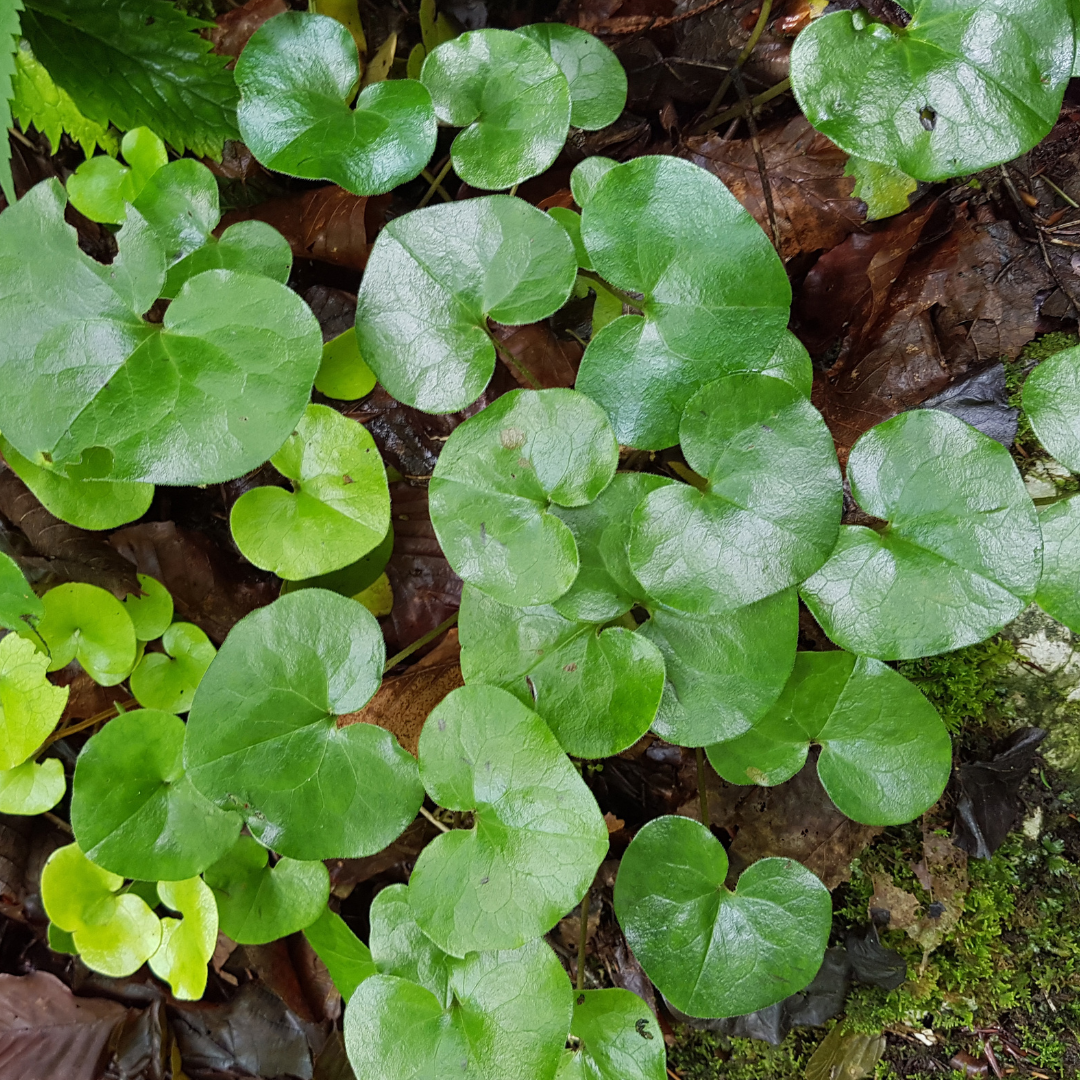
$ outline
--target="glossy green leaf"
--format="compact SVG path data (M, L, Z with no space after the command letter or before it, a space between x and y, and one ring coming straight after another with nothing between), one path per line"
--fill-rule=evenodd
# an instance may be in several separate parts
M769 366L788 320L792 293L782 264L762 230L718 178L681 158L643 156L606 171L589 196L582 212L582 238L598 274L618 288L643 295L642 316L628 315L611 322L592 338L583 358L576 386L607 409L620 442L644 449L659 449L676 444L683 407L700 386L734 371L759 371Z
M578 573L579 559L573 533L552 511L552 506L577 507L593 501L614 477L619 447L604 412L586 396L562 388L537 391L511 391L456 428L442 450L429 487L431 520L441 546L454 570L466 581L504 603L522 605L550 603L566 592Z
M533 24L521 27L517 32L527 37L548 52L567 80L571 101L570 124L577 128L592 131L605 127L617 120L625 105L627 93L627 77L618 57L594 35L576 27L557 22Z
M625 627L601 628L600 623L566 619L552 606L509 607L466 585L463 591L459 624L462 674L467 682L500 686L542 716L566 753L583 758L609 757L629 747L646 732L654 720L664 686L664 659L654 643Z
M565 1052L556 1080L666 1080L666 1056L663 1035L653 1013L638 995L626 989L614 988L576 992L570 1033L577 1041L575 1048Z
M359 857L384 849L415 818L423 796L415 761L386 730L364 722L338 727L337 717L360 710L379 688L386 651L378 623L358 602L321 589L304 589L286 595L245 617L232 629L199 686L189 715L184 763L196 787L223 808L240 810L253 834L280 853L299 859Z
M633 513L629 558L630 568L650 596L673 608L698 615L717 614L755 602L805 579L825 562L835 542L842 508L841 480L832 438L822 419L806 398L787 382L757 373L730 375L706 386L688 401L680 431L683 452L690 467L709 481L705 492L684 484L661 488L648 494Z
M143 899L131 892L120 892L124 879L91 863L75 843L55 850L45 864L41 877L41 898L49 919L58 927L71 933L82 960L89 968L114 978L122 978L132 974L157 951L161 940L161 923Z
M287 240L272 226L258 220L239 221L224 230L219 238L207 236L203 244L171 266L161 293L162 298L174 299L188 280L208 270L223 269L262 276L284 285L288 280L292 266L292 252Z
M104 868L125 877L158 881L177 881L194 876L223 856L233 846L242 824L239 815L218 809L195 789L185 773L182 760L185 726L177 716L160 710L144 709L127 712L112 720L86 743L77 761L72 793L71 820L75 836L88 858Z
M427 88L411 79L376 82L364 88L350 108L360 77L357 47L347 28L333 18L301 12L286 12L266 21L252 36L237 63L235 75L242 97L236 114L244 142L263 165L282 173L307 179L328 180L358 195L377 195L415 178L433 155L436 138L436 117Z
M800 588L803 599L830 638L848 651L885 660L919 657L953 650L986 639L1018 615L1033 598L1040 578L1042 542L1036 512L1006 447L945 412L924 409L903 413L863 434L852 448L846 469L853 497L864 512L889 522L879 531L863 526L843 526L830 560Z
M453 998L451 982L455 958L443 951L418 925L409 901L409 886L395 883L382 889L373 900L369 911L371 955L378 973L406 978L433 993L443 1007L451 1005Z
M121 144L121 153L128 165L123 165L113 157L105 156L90 157L78 167L68 180L66 187L69 200L74 207L93 221L117 224L126 220L127 204L134 202L151 176L159 169L167 164L168 158L164 142L147 127L137 127L126 133Z
M220 218L219 194L216 179L207 167L192 159L174 160L155 172L148 180L133 205L153 230L165 253L167 266L171 267L207 243Z
M292 431L307 402L321 353L321 334L312 312L294 292L268 278L222 270L207 272L187 282L158 325L139 318L158 295L164 270L160 247L141 216L131 217L119 235L120 255L109 267L96 263L79 251L75 231L63 222L64 195L54 180L36 186L0 219L0 316L7 330L0 344L0 371L8 391L0 401L0 429L16 449L34 463L70 471L78 464L80 478L190 484L231 480L266 460ZM173 165L155 175L149 187Z
M366 555L342 569L312 578L282 582L281 594L285 594L303 588L321 588L349 597L356 598L377 581L388 563L394 545L394 534L392 524L380 544Z
M230 518L231 532L239 550L250 562L283 578L297 580L341 569L379 545L390 526L390 499L385 469L374 440L366 428L326 405L309 405L292 435L270 460L276 469L293 483L291 492L275 486L252 487L234 503Z
M132 622L138 640L144 642L155 640L165 633L172 621L174 609L172 597L166 588L152 576L138 573L137 578L143 595L131 593L122 602Z
M22 763L37 750L59 721L68 698L69 688L53 686L47 679L48 658L38 651L32 641L15 634L7 634L0 642L0 769L10 769Z
M376 377L361 357L354 327L346 331L324 344L321 364L315 379L315 388L328 397L340 400L357 400L367 395L376 386Z
M44 613L43 604L30 587L18 564L7 554L0 552L0 626L9 629L19 629L37 621Z
M804 113L815 127L850 154L896 167L918 179L935 181L982 170L1020 156L1041 140L1056 122L1072 67L1073 31L1066 0L910 0L911 21L905 28L878 23L861 10L836 12L813 21L797 38L791 54L791 86Z
M129 678L132 694L144 708L162 710L172 713L183 713L189 710L199 683L216 655L216 650L207 636L199 627L189 623L173 623L165 632L162 638L163 652L144 653Z
M547 212L552 217L566 230L573 244L578 266L583 269L592 270L591 260L582 242L580 230L581 220L580 215L572 210L561 207L552 207Z
M617 166L618 162L610 158L599 156L591 156L578 163L571 172L570 183L572 193L575 201L579 207L584 207L589 200L600 180L606 173Z
M1039 517L1043 539L1043 562L1042 573L1035 599L1040 607L1075 633L1080 633L1080 498L1074 496L1053 503L1040 511Z
M444 833L423 849L410 878L409 901L418 924L443 950L459 957L476 950L514 948L546 932L581 899L608 849L607 830L595 800L543 721L507 691L474 683L453 691L433 710L420 735L420 777L435 803L448 809L474 812L474 827Z
M299 861L283 856L271 868L268 864L269 851L251 837L242 835L231 849L202 875L216 898L221 931L240 944L263 944L299 931L314 923L326 906L329 894L329 874L324 864L317 861Z
M113 529L139 518L149 509L155 489L153 484L73 479L59 472L35 465L16 450L7 440L0 436L0 449L6 462L50 513L76 527L91 530Z
M48 947L53 951L78 956L78 950L75 945L73 936L70 932L62 930L54 924L49 922L47 932Z
M666 684L652 730L662 738L679 746L701 746L742 733L777 700L794 665L798 632L798 605L795 589L787 589L761 600L715 616L696 617L665 607L655 607L640 633L658 646L665 662Z
M520 34L495 28L468 32L439 46L426 56L420 78L430 93L439 122L463 129L450 147L455 174L473 187L490 190L507 188L544 171L553 163L565 143L571 116L570 91L565 77L547 50Z
M49 648L48 671L56 671L76 659L95 682L105 686L116 685L128 676L136 661L136 638L133 623L123 604L103 588L83 583L67 583L51 589L43 598L45 612L37 627L37 632Z
M357 987L367 978L377 973L368 945L361 942L340 916L328 907L323 912L321 916L304 929L304 935L329 972L334 985L347 1004Z
M37 815L53 808L62 798L66 789L66 781L62 764L57 758L49 758L40 763L30 759L10 769L0 769L0 813L18 815Z
M789 331L784 331L769 363L761 369L761 373L785 380L795 387L807 398L811 396L813 379L813 366L809 354L797 337Z
M162 881L158 886L161 903L183 915L180 920L169 917L161 918L161 944L149 961L150 968L158 977L168 982L175 997L182 1000L197 1000L202 997L207 981L207 965L214 952L218 937L218 910L213 892L199 877L181 881Z
M817 772L828 795L847 818L869 825L895 825L913 820L940 798L951 773L952 753L951 740L936 710L914 685L882 662L840 651L799 652L792 675L775 706L737 738L708 746L708 757L719 774L731 783L773 786L793 777L805 764L810 745L820 745Z
M1022 394L1023 408L1037 437L1047 451L1073 472L1080 472L1080 345L1055 354L1038 365L1025 380Z
M897 168L858 157L850 157L843 175L855 178L856 182L852 191L852 196L863 201L867 207L866 220L871 221L886 218L908 210L910 197L918 188L918 181Z
M517 950L475 953L452 963L451 987L453 1002L448 1008L429 990L399 975L379 974L361 983L345 1012L345 1044L357 1080L454 1080L462 1076L488 1080L517 1077L533 1080L553 1080L571 1017L571 987L560 962L545 941L532 941Z
M384 388L400 402L430 412L450 412L465 408L480 395L494 372L496 352L486 324L489 317L507 325L521 325L548 317L568 300L578 270L571 240L554 219L519 199L491 196L425 208L392 220L379 233L369 258L358 298L356 330L360 351Z
M615 911L630 947L652 982L677 1009L696 1017L740 1016L771 1005L807 986L819 969L829 937L832 915L830 894L814 874L793 859L763 858L744 871L734 892L724 886L729 861L722 846L703 825L688 818L669 816L654 819L638 832L621 861L614 893Z

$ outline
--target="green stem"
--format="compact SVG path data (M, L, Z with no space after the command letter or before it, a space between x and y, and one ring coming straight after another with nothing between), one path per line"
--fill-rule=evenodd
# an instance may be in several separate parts
M712 117L719 108L732 84L735 73L748 59L763 33L772 8L772 0L764 0L756 23L746 45L737 59L732 69L725 77L706 110L706 120L694 130L693 134L702 134L712 126Z
M448 832L452 830L432 814L421 804L419 810L420 814L427 820L438 828L441 832Z
M578 276L600 285L606 290L626 304L641 313L643 300L610 284L597 273L589 270L579 269Z
M713 128L721 126L729 121L746 115L747 107L740 103L692 130L691 134L703 134ZM756 109L791 89L790 78L784 80L751 99L749 104L752 109Z
M440 186L452 167L452 158L448 157L446 162L440 171L432 181L427 191L418 204L417 209L425 207Z
M702 823L706 828L710 828L708 801L708 795L706 783L705 758L703 748L697 747L696 752L699 804Z
M585 964L588 935L588 920L591 889L587 889L581 902L580 913L580 925L576 980L576 988L579 993L584 989L584 982Z
M451 196L447 192L440 182L426 169L422 169L420 174L422 178L429 182L435 189L444 202L449 202L453 201Z
M383 670L384 674L388 672L395 666L417 650L430 642L452 627L457 623L459 614L456 610L453 615L404 649L387 660Z

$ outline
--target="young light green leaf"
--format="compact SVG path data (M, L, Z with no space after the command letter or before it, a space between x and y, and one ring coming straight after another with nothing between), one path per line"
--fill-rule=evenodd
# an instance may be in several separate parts
M309 405L292 435L270 461L278 471L292 481L293 492L274 486L253 487L233 504L229 525L238 548L249 561L286 579L297 580L339 570L380 545L390 524L390 499L385 469L374 440L365 427L325 405Z
M799 653L791 677L775 706L738 737L708 746L708 757L719 774L731 783L775 786L793 776L804 766L810 744L819 744L818 773L826 792L845 816L867 825L895 825L913 820L940 798L951 773L952 751L950 738L936 710L914 685L880 661L837 651Z
M798 604L795 589L789 588L759 601L719 615L696 617L661 606L655 607L640 633L659 647L665 663L666 685L652 729L663 739L681 746L701 746L742 733L777 700L794 665L798 633Z
M836 540L842 508L841 480L832 438L821 417L805 397L785 381L760 374L733 374L705 386L688 401L680 429L683 452L690 467L710 481L704 492L686 484L661 488L648 494L633 513L629 566L648 594L668 606L696 615L720 614L767 597L805 579L825 562Z
M439 122L464 129L456 137L450 149L455 173L473 187L491 190L507 188L546 170L554 161L565 143L571 116L571 99L567 80L547 51L530 39L507 30L485 29L463 34L428 53L421 71L421 80L430 93Z
M252 837L241 835L234 847L204 873L205 882L213 891L217 905L221 931L240 944L263 944L299 931L311 925L326 907L329 894L329 874L324 864L317 861L300 861L285 857L280 858L271 869L268 865L269 852Z
M384 193L416 177L432 156L436 140L436 117L427 88L412 79L377 82L363 88L353 107L349 108L360 78L357 45L347 29L333 18L301 12L286 12L266 21L252 36L237 62L235 76L242 97L236 114L243 140L258 160L267 167L297 177L332 181L355 194L365 196Z
M321 364L315 379L315 388L328 397L340 400L357 400L367 395L376 386L376 376L364 361L360 353L355 328L351 328L324 344Z
M684 405L700 386L732 371L760 371L768 366L788 320L791 292L782 263L761 229L718 178L682 159L652 155L607 170L588 196L582 212L582 238L597 272L616 287L643 295L641 316L625 316L610 323L592 337L582 362L576 387L596 400L608 411L620 442L644 449L659 449L676 444Z
M607 172L616 167L618 163L613 159L601 156L591 156L578 163L571 172L570 181L571 191L575 201L579 207L584 207L601 179Z
M22 0L4 0L0 7L0 132L6 133L12 122L10 100L13 95L12 77L15 72L20 30L20 13L23 9ZM16 200L10 165L10 146L5 134L0 151L0 189L10 207Z
M436 804L449 809L474 812L474 828L443 833L423 850L410 877L409 901L419 926L445 951L458 957L477 950L514 948L546 932L580 900L608 849L607 830L595 800L543 721L507 691L474 683L453 691L432 711L420 735L421 780Z
M912 17L906 28L877 22L862 10L838 11L813 21L797 38L791 54L791 82L797 101L811 123L847 153L895 167L920 180L937 181L985 169L1023 154L1042 139L1056 122L1072 67L1073 29L1065 0L914 0L905 5Z
M122 602L132 622L138 640L144 642L152 641L162 636L172 622L174 607L172 596L165 586L149 575L138 574L137 579L143 595L130 593Z
M357 987L366 979L376 974L376 968L369 949L353 932L339 914L327 907L319 918L304 929L304 934L309 943L328 970L334 985L347 1004Z
M516 198L489 196L419 210L390 221L379 233L366 267L358 299L356 329L359 350L383 387L400 402L430 412L450 412L465 408L481 394L494 370L496 351L486 323L488 316L506 325L520 325L546 318L567 302L578 270L572 243L565 230L547 214ZM516 35L508 35L524 45L530 44Z
M664 689L664 659L654 643L624 627L601 628L599 623L566 619L552 606L508 607L468 585L464 587L459 621L462 673L467 683L483 683L507 689L544 719L566 753L582 758L604 758L620 752L638 740L652 724Z
M87 673L101 686L111 686L122 682L132 670L136 659L136 637L132 621L122 603L104 589L84 583L68 583L52 588L43 598L44 614L36 630L49 648L48 671L56 671L77 659Z
M952 650L986 639L1019 614L1034 596L1040 578L1042 541L1035 509L1006 447L958 419L938 410L921 409L900 414L863 434L850 452L847 470L853 496L864 512L889 522L880 532L864 526L843 526L830 560L801 587L802 598L830 638L844 649L883 660L914 658Z
M37 750L59 721L67 701L69 689L52 685L47 679L48 660L31 641L13 633L0 640L0 769L11 769L25 761Z
M899 169L855 156L849 158L843 175L854 178L856 182L852 191L852 196L863 201L867 207L866 220L871 221L886 218L903 212L908 209L910 196L918 188L918 181Z
M614 892L615 911L631 949L650 979L676 1008L695 1017L739 1016L772 1005L809 984L821 965L830 932L832 915L830 894L815 875L792 859L762 858L742 873L734 892L724 886L729 861L722 846L703 825L688 818L669 816L654 819L638 832L621 861Z
M201 628L189 623L173 623L165 632L162 638L163 653L153 652L144 654L131 674L129 682L133 696L144 708L162 710L172 713L183 713L190 709L196 689L217 653L213 645Z
M423 797L415 760L384 729L365 723L337 725L338 717L361 709L379 688L386 651L378 623L358 602L321 589L304 589L286 595L245 617L232 629L199 686L189 716L184 755L186 767L196 787L220 806L241 812L253 834L280 853L299 859L359 857L384 849L415 817Z
M287 283L292 267L292 253L288 241L273 227L260 220L239 221L224 230L219 239L211 235L206 237L202 245L170 267L161 295L164 299L174 299L188 280L209 270L224 269L266 277L283 285Z
M582 991L576 994L570 1033L578 1042L573 1050L566 1051L555 1080L666 1080L665 1047L655 1016L638 995L626 989L614 988Z
M161 945L149 959L149 965L154 974L169 983L174 996L182 1000L200 1000L207 983L207 965L215 950L218 936L218 910L213 892L198 876L184 881L163 881L158 884L158 892L164 906L181 913L183 919L161 918Z
M68 197L73 206L91 220L118 225L127 219L127 205L134 202L152 175L167 164L168 158L164 142L147 127L139 127L125 133L121 145L121 153L127 163L123 165L112 156L90 157L78 167L68 180L66 185Z
M552 512L552 506L577 507L592 502L611 481L618 461L618 446L607 418L598 406L582 394L564 388L535 391L511 391L453 430L442 451L429 486L431 521L449 563L462 578L502 602L518 605L551 603L568 590L578 573L579 559L572 531Z
M409 900L409 886L397 883L382 889L372 902L369 911L371 955L378 972L408 979L433 993L443 1007L449 1007L453 1000L451 981L455 960L425 934L416 921Z
M1080 472L1080 345L1055 354L1038 365L1025 380L1022 393L1023 408L1039 441L1058 460L1073 472Z
M0 813L18 815L36 815L52 809L62 798L66 789L66 781L62 764L57 758L49 758L40 763L29 759L11 769L0 769Z
M618 57L594 35L576 27L557 22L526 25L517 31L543 48L552 58L567 80L571 102L570 125L590 132L605 127L617 120L625 105L627 93L627 77Z
M185 726L177 716L159 710L144 709L127 712L111 721L87 742L77 761L72 791L71 820L75 836L88 858L104 868L125 877L158 881L176 881L195 876L231 849L242 825L239 815L218 809L196 790L185 773L182 761Z
M83 854L76 843L55 850L45 864L41 877L41 898L49 919L58 927L71 933L82 960L92 969L114 978L122 978L132 974L157 951L161 940L161 923L144 900L132 892L121 893L123 878L94 865Z
M18 564L7 554L0 552L0 627L13 630L24 628L29 624L33 623L43 615L44 609L42 602L30 587Z
M1075 633L1080 633L1080 590L1077 585L1080 578L1080 497L1074 496L1058 501L1044 508L1039 515L1043 541L1043 564L1042 573L1035 599L1040 607Z

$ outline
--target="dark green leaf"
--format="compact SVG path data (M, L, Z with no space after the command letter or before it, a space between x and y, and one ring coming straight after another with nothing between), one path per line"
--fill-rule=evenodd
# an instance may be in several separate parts
M579 267L588 270L592 270L592 264L581 240L580 228L581 222L580 214L572 210L560 207L553 207L548 210L549 215L561 224L566 230L574 246L575 255Z
M335 985L346 1004L362 981L377 973L369 948L353 932L339 915L327 908L320 917L304 929L304 935L328 970Z
M207 243L220 218L219 195L216 179L207 167L191 159L178 159L156 171L146 182L133 205L153 230L165 253L167 266L172 266Z
M1023 407L1040 442L1052 455L1073 472L1080 472L1080 345L1055 354L1038 365L1025 381L1022 394Z
M45 613L42 602L32 590L17 563L6 554L0 551L0 627L13 630L21 628L38 619Z
M1075 633L1080 633L1080 512L1080 497L1073 496L1044 507L1039 516L1043 539L1043 568L1035 601L1051 616L1064 624Z
M12 117L10 101L13 96L13 85L12 78L15 72L15 54L18 48L20 33L20 13L23 7L22 0L4 0L0 7L0 131L6 132L12 125ZM16 201L10 166L10 143L4 138L0 143L0 189L9 205Z
M570 1033L577 1041L575 1048L565 1052L556 1080L665 1080L665 1044L656 1018L642 999L630 990L616 988L584 991L576 994Z
M170 268L161 293L165 299L174 299L188 280L208 270L223 269L262 276L282 284L287 283L292 267L292 253L288 241L273 227L260 220L239 221L224 230L219 238L208 236L202 245Z

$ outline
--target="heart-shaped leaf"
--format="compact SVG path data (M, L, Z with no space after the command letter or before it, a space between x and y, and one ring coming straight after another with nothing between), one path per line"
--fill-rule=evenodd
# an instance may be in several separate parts
M52 588L43 598L44 614L36 630L49 649L48 671L57 671L76 658L87 673L101 686L111 686L122 682L133 669L136 658L136 637L132 621L122 603L103 588L83 583L68 583Z
M218 910L213 892L198 876L184 881L163 881L158 883L157 890L163 905L182 914L181 920L166 917L161 919L161 944L149 961L150 968L158 977L168 982L174 996L182 1000L197 1000L201 998L206 986L208 972L207 965L213 954L218 941Z
M523 605L550 603L567 591L578 573L579 559L572 531L551 511L551 506L578 507L593 501L612 479L618 461L618 445L604 412L586 396L562 388L537 391L512 391L454 429L441 453L429 487L431 522L451 567L465 580L504 603Z
M607 829L594 798L542 719L505 690L474 683L453 691L433 710L420 735L421 780L434 801L447 809L473 812L474 828L448 831L424 848L410 877L409 898L415 919L442 950L459 957L476 950L514 948L546 932L582 898L608 848Z
M415 761L384 729L361 722L339 727L337 717L359 710L379 688L386 651L378 623L358 602L321 589L305 589L286 595L245 617L232 629L199 686L190 711L184 753L186 767L196 787L220 806L241 812L254 836L293 858L332 858L369 856L390 844L415 817L423 797Z
M55 850L44 865L41 877L41 898L49 919L58 927L71 933L82 960L92 969L114 978L122 978L132 974L157 951L161 940L161 923L144 900L133 892L118 893L123 885L123 878L94 865L83 854L76 843Z
M434 994L444 1007L449 1007L453 999L451 984L455 958L443 951L420 927L416 921L409 900L409 886L395 883L382 889L372 902L369 915L372 957L379 973L397 976L418 984Z
M430 412L451 412L465 408L481 394L494 370L496 352L486 318L508 325L522 325L548 317L568 300L578 270L572 243L564 228L548 215L517 198L490 196L421 209L390 221L378 235L365 270L357 303L356 330L360 351L382 385L397 401ZM508 35L525 45L530 44L516 35Z
M53 180L37 186L0 218L0 313L7 331L0 343L0 372L9 391L0 400L0 431L29 461L65 471L79 464L79 478L186 484L214 483L234 478L266 460L283 443L304 410L321 354L321 334L312 312L294 292L268 278L222 270L203 273L187 282L158 325L139 318L160 292L164 270L160 248L141 217L131 215L120 235L121 254L109 267L93 262L79 250L75 231L63 221L63 190Z
M421 70L421 80L430 92L436 115L442 123L465 129L457 135L450 149L455 173L473 187L490 190L507 188L546 170L562 150L570 124L571 102L567 80L547 50L522 35L499 29L484 29L463 34L428 53Z
M824 789L843 815L868 825L896 825L913 820L940 798L950 775L952 758L951 740L936 710L914 685L882 662L840 651L799 653L790 679L775 706L740 737L708 746L708 757L719 774L731 783L774 786L794 776L805 764L810 744L821 745L817 768Z
M219 237L207 236L201 245L170 268L161 292L163 298L174 299L188 280L206 271L220 269L242 272L265 277L284 285L288 280L292 266L292 252L287 240L272 226L257 220L236 222L224 230Z
M144 708L162 710L172 713L183 713L190 709L198 685L216 655L216 650L206 634L198 627L189 623L173 623L165 632L162 638L163 653L153 652L144 654L132 673L129 682L133 696Z
M794 665L798 633L798 605L795 589L787 589L761 600L718 615L698 618L663 606L653 607L650 619L639 632L658 646L665 663L666 685L652 729L663 739L681 746L701 746L742 733L777 700Z
M722 846L703 825L688 818L669 816L654 819L638 832L621 861L614 892L614 909L635 957L662 994L681 1011L696 1017L738 1016L772 1005L809 984L821 965L831 927L831 895L817 877L793 859L762 858L744 871L734 892L724 886L729 861Z
M1080 472L1080 345L1058 353L1045 360L1034 369L1024 383L1022 395L1023 408L1039 441L1058 460L1073 472Z
M191 158L180 158L161 168L150 177L133 204L140 217L147 222L164 252L167 267L172 267L207 243L220 219L219 193L216 178L205 165Z
M946 412L924 409L903 413L863 434L852 448L846 469L852 493L862 510L889 523L880 532L864 526L843 526L830 560L800 588L804 600L831 640L850 651L886 660L913 658L954 650L986 639L1018 615L1034 596L1040 578L1042 542L1036 512L1006 447Z
M41 762L28 760L13 768L0 770L0 813L18 815L36 815L52 809L62 798L66 789L66 780L62 764L57 758L49 758Z
M666 1080L665 1045L655 1017L640 996L625 988L580 991L576 994L570 1033L577 1042L573 1050L566 1050L555 1080Z
M33 623L43 615L44 609L42 602L30 587L18 564L7 554L0 552L0 626L9 629L19 629Z
M312 924L325 909L329 894L329 874L324 864L317 861L300 861L285 857L280 858L271 869L268 865L269 852L250 836L239 836L234 847L204 873L205 882L213 891L217 905L221 931L239 944L263 944L299 931Z
M340 400L356 400L367 395L376 385L376 376L364 361L360 353L355 328L351 328L324 344L321 364L315 379L315 388L328 397Z
M126 220L127 204L133 203L151 176L168 163L168 156L164 142L147 127L136 127L126 133L121 143L121 153L127 165L122 165L117 159L104 155L90 157L79 166L67 181L67 193L72 205L81 213L93 221L118 224Z
M304 935L329 972L335 987L347 1004L361 982L375 974L377 969L372 959L370 949L360 940L339 915L327 907L319 918L303 929ZM399 886L388 886L391 890Z
M239 815L218 809L193 787L182 766L185 725L175 714L145 708L126 713L111 721L88 741L78 757L73 785L71 819L76 838L90 860L124 877L157 881L177 881L197 875L231 849L242 824Z
M138 574L137 579L143 595L131 593L121 601L132 622L138 641L145 642L153 641L164 634L172 622L174 607L172 596L164 586L150 575Z
M700 386L730 372L767 369L788 320L792 293L782 263L761 229L718 178L684 160L653 154L607 170L586 198L582 213L582 238L597 273L618 288L642 295L642 316L624 316L608 324L588 343L576 387L599 402L610 415L620 442L644 449L660 449L677 443L683 406Z
M539 23L521 27L517 32L527 37L548 52L567 80L571 101L570 124L577 128L592 131L605 127L617 120L625 105L627 93L627 77L618 57L594 35L578 28L561 23Z
M502 604L467 585L463 590L459 621L462 673L467 683L483 683L507 689L544 719L566 753L583 758L609 757L629 747L645 733L654 720L664 686L664 659L654 643L625 627L601 628L598 623L567 620L553 606L513 607Z
M697 615L718 614L760 600L805 579L825 562L835 542L842 508L841 480L832 439L820 415L803 395L781 379L751 373L728 376L704 387L688 401L680 431L683 452L689 465L710 482L703 492L689 485L675 485L650 492L634 512L629 554L631 569L648 594L668 606Z
M1035 599L1040 607L1075 633L1080 633L1080 590L1076 587L1080 574L1080 497L1074 496L1051 504L1041 511L1039 517L1043 539L1043 562L1042 573Z
M69 688L53 686L46 677L48 659L28 640L16 634L7 634L0 642L0 769L12 769L34 754L59 721L67 701Z
M295 580L332 572L352 563L381 543L390 523L390 499L385 469L372 435L360 424L323 405L309 405L292 435L270 461L278 471L292 482L293 492L274 486L256 487L244 493L233 506L230 517L231 532L240 551L250 562L283 578Z
M912 17L906 28L877 22L861 10L839 11L813 21L799 34L791 54L791 84L803 112L815 127L850 154L897 167L917 179L934 181L979 171L1021 155L1041 140L1056 122L1072 67L1073 31L1066 0L994 0L912 0L904 5Z
M579 207L584 207L589 200L600 180L607 172L616 167L618 163L613 159L602 156L591 156L578 163L571 172L570 183L572 193L575 201Z
M347 29L333 18L301 12L286 12L266 21L253 35L239 58L234 72L242 96L236 114L243 141L264 166L300 178L328 180L360 196L382 194L416 177L435 151L436 117L427 88L411 79L376 82L364 88L350 108L360 76L357 46Z

